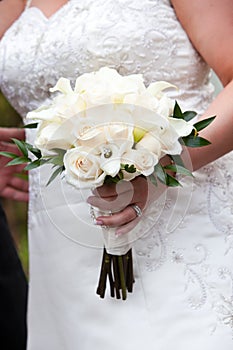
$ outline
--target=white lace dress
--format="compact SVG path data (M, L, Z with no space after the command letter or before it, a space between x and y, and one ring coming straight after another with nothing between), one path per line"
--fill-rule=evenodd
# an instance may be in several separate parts
M156 214L147 218L147 234L134 244L134 260L135 278L134 293L129 295L126 301L115 300L107 296L101 300L95 293L102 253L99 240L101 233L92 223L85 200L85 193L80 193L59 180L46 187L50 169L46 166L40 171L31 171L31 190L29 215L30 283L28 317L29 333L28 350L66 350L115 349L140 350L144 348L162 350L178 349L229 350L233 347L233 192L232 179L233 155L228 155L196 172L194 181L185 179L183 189L169 189L166 199L155 204ZM79 74L96 70L103 66L116 67L121 74L143 73L147 84L156 80L167 80L179 87L176 97L184 109L195 109L201 114L211 101L213 88L209 82L209 69L192 47L168 0L71 0L48 19L35 7L27 9L5 34L0 44L0 87L11 103L22 116L50 99L49 87L53 86L61 76L74 80ZM34 136L30 133L28 137L32 141Z

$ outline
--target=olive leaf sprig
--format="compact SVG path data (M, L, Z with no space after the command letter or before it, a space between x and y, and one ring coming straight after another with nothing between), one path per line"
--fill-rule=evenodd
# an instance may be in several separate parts
M174 177L170 175L167 171L171 171L177 174L188 176L193 176L192 172L185 167L180 155L167 155L170 157L172 164L163 166L159 163L155 165L154 169L154 173L149 176L150 179L153 184L157 186L157 179L161 182L167 186L172 187L181 186L181 183ZM193 129L191 133L187 136L181 138L180 143L185 146L193 148L206 146L212 143L204 138L199 136L199 132L205 128L215 120L215 116L213 116L197 122L193 124ZM173 112L172 118L182 119L188 122L195 118L197 114L195 111L188 111L182 112L182 111L179 105L176 100Z
M4 151L0 152L0 155L13 159L8 162L6 166L10 166L22 164L27 164L22 171L28 171L36 168L41 166L45 164L52 164L54 171L48 180L47 185L48 185L60 174L65 170L63 162L63 158L66 151L62 149L56 148L52 149L51 155L45 156L42 155L41 150L25 141L12 138L13 143L17 146L22 155L18 155L11 152L6 152ZM37 128L38 123L29 124L23 127L25 128Z

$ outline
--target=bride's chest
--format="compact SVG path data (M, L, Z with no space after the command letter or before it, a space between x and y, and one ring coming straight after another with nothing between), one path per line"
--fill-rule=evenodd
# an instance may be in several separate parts
M142 1L136 0L97 0L74 0L69 2L48 20L38 8L29 8L7 32L0 45L0 87L20 113L25 114L25 104L22 100L22 96L30 101L30 108L34 108L49 97L49 87L53 86L59 77L63 76L73 80L80 74L98 69L105 65L116 68L121 74L142 73L148 83L152 80L167 80L176 82L176 70L174 58L178 57L182 45L186 45L187 54L185 59L182 51L183 70L186 64L190 70L192 64L196 65L198 59L187 38L176 18L168 0L146 0Z

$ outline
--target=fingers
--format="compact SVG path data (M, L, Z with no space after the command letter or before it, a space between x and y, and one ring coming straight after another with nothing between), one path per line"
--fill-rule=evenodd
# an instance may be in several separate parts
M105 198L108 200L114 200L116 196L118 196L122 194L123 193L132 191L133 193L134 189L132 183L128 181L121 181L116 184L105 184L97 188L92 191L93 195L98 197Z
M89 197L87 201L89 204L102 210L110 210L114 214L106 216L99 216L96 220L97 224L112 227L117 227L117 234L123 234L128 232L134 228L140 220L135 211L131 205L135 204L143 211L163 194L167 187L161 183L155 186L146 178L140 176L129 182L123 181L118 185L102 186L93 192L94 195Z
M8 179L7 185L3 187L0 194L1 194L1 197L4 197L10 199L19 201L23 201L27 202L29 200L28 187L28 183L27 181L16 177L11 177L13 178Z
M15 153L18 155L21 155L21 153L16 145L12 143L3 141L0 141L0 150L3 151Z
M28 192L28 181L21 179L17 177L12 177L8 183L8 186L10 186L17 190L20 190L22 192Z
M3 176L13 176L18 173L22 173L25 167L25 164L14 165L10 166L6 166L2 165L1 160L0 163L0 183ZM29 172L25 171L23 172L26 174Z
M86 200L89 204L102 210L109 210L113 212L117 212L120 211L131 203L133 196L133 195L132 191L127 191L117 196L107 197L103 198L98 196L91 196Z
M129 206L125 208L125 209L118 213L113 214L110 216L98 216L97 218L97 222L102 223L102 225L104 225L110 227L114 227L121 226L130 222L133 220L135 221L136 217L138 222L139 220L137 217L135 210L130 206Z
M130 182L128 181L123 181L116 184L104 185L98 188L93 191L93 196L90 196L86 201L93 206L100 208L102 210L111 210L112 212L116 212L121 210L131 204L136 202L140 202L143 209L147 201L148 195L148 188L147 179L138 177L138 178Z
M15 200L18 201L28 202L29 198L29 196L28 192L25 192L21 191L9 186L8 186L4 188L4 189L1 193L1 197L2 197Z
M131 231L134 227L136 227L140 220L140 218L136 218L136 219L120 227L116 230L116 235L119 236L125 234L126 234Z
M11 141L12 138L16 138L21 140L25 140L25 131L24 129L16 128L12 128L0 127L0 140L3 141L7 142Z
M21 156L22 154L18 148L15 144L11 144L6 142L0 142L0 151L9 152L16 154L16 155ZM0 156L0 168L3 167L13 159L4 156Z

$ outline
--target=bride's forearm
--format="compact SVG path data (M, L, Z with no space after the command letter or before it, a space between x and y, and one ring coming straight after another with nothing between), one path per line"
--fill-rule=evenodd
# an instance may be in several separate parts
M229 152L233 149L233 79L221 92L214 100L209 107L205 113L200 119L204 119L216 115L215 120L206 128L199 133L199 135L209 140L211 143L210 145L198 148L189 148L188 151L190 158L189 160L185 151L184 154L184 159L187 166L193 170L196 170L220 157Z

